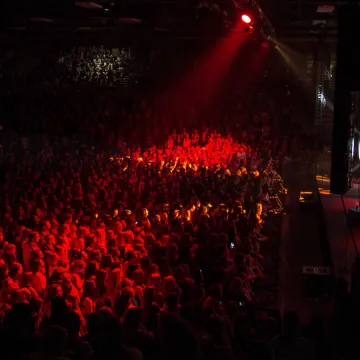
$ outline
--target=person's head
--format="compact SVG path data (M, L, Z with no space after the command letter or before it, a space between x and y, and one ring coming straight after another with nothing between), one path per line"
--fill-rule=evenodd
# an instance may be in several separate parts
M217 315L211 314L206 323L206 328L208 332L212 335L214 340L217 341L221 338L222 338L221 334L223 330L222 328L222 324L220 319Z
M50 246L55 246L56 244L56 240L53 234L49 234L45 236L45 243Z
M110 317L104 321L102 336L101 338L102 352L105 357L114 357L123 346L123 329L119 320L115 317Z
M51 316L56 318L60 318L67 315L67 314L69 310L66 301L64 297L57 296L51 300Z
M70 311L68 314L67 320L68 324L68 328L69 341L73 344L77 341L80 334L81 326L81 321L80 317L78 313L74 311Z
M175 278L172 276L168 276L164 278L163 283L163 289L166 294L166 295L171 292L176 291L178 287Z
M9 266L14 263L16 262L16 249L15 245L11 244L6 244L5 249L4 247L3 259L5 263Z
M60 285L58 284L52 284L47 287L45 295L45 301L47 301L49 302L58 297L62 297L63 295L63 291Z
M9 274L9 275L12 279L16 281L16 280L20 280L21 277L23 272L23 268L21 264L16 262L10 265Z
M157 292L154 297L154 303L155 303L161 308L163 308L165 300L164 301L164 296L161 292Z
M87 329L89 334L97 334L101 332L103 327L104 322L104 318L99 312L95 312L90 314L89 315L87 318Z
M143 256L140 260L140 265L142 270L146 272L146 271L150 271L151 265L151 260L149 256Z
M33 273L37 273L38 272L43 273L45 272L45 268L44 261L40 259L40 260L33 261L31 264L31 270Z
M150 286L154 286L157 290L159 288L161 281L161 277L159 273L155 273L151 274L151 275L149 279L149 284Z
M115 314L116 317L119 318L123 316L130 305L135 295L134 290L130 287L126 287L121 290L121 292L115 298L113 306L113 310Z
M120 285L120 289L122 289L126 287L130 287L130 289L133 285L133 281L132 280L128 278L124 278L121 282Z
M300 323L299 318L296 312L295 311L292 311L285 313L283 319L283 331L285 335L292 336L296 335L298 331Z
M171 225L172 231L180 235L183 235L184 231L184 228L182 223L180 219L176 218L171 223Z
M134 271L133 276L134 285L137 286L142 286L144 283L145 278L144 277L144 273L142 269L138 269Z
M172 312L178 312L179 308L179 294L175 292L172 292L168 294L165 301L166 305L167 311Z
M128 310L125 317L124 322L124 328L129 329L133 329L135 330L139 328L142 322L143 314L142 308L137 307L133 307Z
M35 242L36 244L39 241L40 237L38 232L32 231L34 232L30 232L28 236L28 241L31 243Z
M51 326L43 333L42 340L42 352L47 356L51 355L55 358L57 357L61 357L65 355L68 349L69 338L67 330L61 327L57 326Z
M87 263L86 272L85 270L86 278L90 278L91 277L96 276L97 273L99 269L99 263L96 261L90 261Z
M35 322L31 310L31 305L27 302L23 302L19 303L13 304L11 310L7 312L5 316L2 324L4 329L6 333L21 335L30 335L32 331L34 331Z
M84 282L84 287L83 296L84 298L89 297L87 298L93 299L96 293L96 283L95 279L89 279Z
M55 252L51 251L47 251L45 254L45 258L46 262L49 266L56 266L58 262L59 258L59 257Z
M189 325L184 321L175 315L167 312L162 312L160 315L159 322L161 338L161 350L163 358L170 358L176 360L184 359L195 360L199 357L198 346L195 335Z

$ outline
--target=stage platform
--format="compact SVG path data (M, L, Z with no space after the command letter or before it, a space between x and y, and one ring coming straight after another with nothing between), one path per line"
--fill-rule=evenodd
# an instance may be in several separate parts
M360 194L360 188L359 184L354 184L353 188L348 191L343 197L343 202L340 195L336 195L330 194L330 180L326 177L317 176L317 182L323 209L330 246L333 259L334 273L336 278L345 277L350 284L352 267L357 254L354 243L352 239L345 214L352 208L356 207ZM358 226L351 226L356 246L360 249L360 221Z

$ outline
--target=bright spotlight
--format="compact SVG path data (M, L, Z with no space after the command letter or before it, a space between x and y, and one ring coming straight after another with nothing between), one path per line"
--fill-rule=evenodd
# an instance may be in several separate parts
M242 21L247 24L250 24L252 21L251 17L249 15L243 14L241 17Z

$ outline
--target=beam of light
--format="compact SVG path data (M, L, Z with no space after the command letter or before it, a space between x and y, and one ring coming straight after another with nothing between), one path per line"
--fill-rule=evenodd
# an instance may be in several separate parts
M308 76L302 64L305 62L304 56L290 48L289 46L275 38L269 35L268 41L274 44L274 47L278 52L281 56L289 68L296 77L298 79L307 78ZM334 110L334 105L322 91L321 95L322 99L322 103L327 106L328 109L333 112ZM304 88L308 91L307 93L309 97L313 96L312 94L311 83L307 83L302 82Z
M302 65L305 62L304 55L297 52L290 48L289 46L272 36L268 36L268 41L274 44L274 48L276 49L283 59L289 68L294 74L298 78L306 78L307 76L306 72Z
M241 17L242 21L247 24L250 24L252 21L251 17L245 14L244 13Z
M165 97L166 101L165 107L169 109L172 113L176 112L181 114L184 110L184 104L199 108L204 108L210 103L216 93L219 89L219 85L224 77L242 44L248 39L249 33L244 32L246 25L239 19L234 29L224 38L219 40L216 46L200 60L194 68L182 79L178 85L168 91Z
M272 37L271 38L270 36L269 41L275 44L275 48L281 56L289 68L294 74L297 78L304 78L306 75L306 70L300 65L304 63L304 56L295 52L296 51L290 50L288 46L277 41Z
M304 55L298 53L292 49L287 45L275 38L269 35L268 40L269 42L274 44L274 47L282 58L292 73L295 75L296 79L306 79L309 77L306 71L303 66L305 62ZM302 86L304 90L304 94L311 102L313 98L313 81L301 81Z

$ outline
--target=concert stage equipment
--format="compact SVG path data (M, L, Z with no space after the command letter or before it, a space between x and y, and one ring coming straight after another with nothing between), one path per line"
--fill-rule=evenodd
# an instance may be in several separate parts
M360 86L360 32L358 28L360 21L360 7L358 3L354 1L339 8L337 58L335 92L334 115L333 131L332 154L331 180L330 189L333 194L345 194L351 185L351 164L354 156L353 137L355 121L359 114L353 111L353 98L359 96Z
M334 280L332 274L331 268L327 267L323 267L303 266L303 280L304 290L305 294L308 299L319 300L324 300L330 298L333 292L334 284Z
M288 189L287 185L285 184L283 180L279 174L275 174L274 178L271 185L270 193L274 194L274 193L283 195L287 195Z
M283 204L278 195L272 195L274 196L270 196L271 210L270 208L269 213L271 213L275 215L282 215L284 210Z
M269 199L271 206L271 210L270 208L269 213L271 213L275 215L282 215L284 212L284 207L283 203L284 199L283 199L286 194L287 196L288 189L283 180L279 174L276 174L273 179L270 186L269 191L270 196Z
M300 205L300 209L304 211L309 210L313 210L317 209L320 201L319 196L318 194L311 191L300 191L299 201Z

